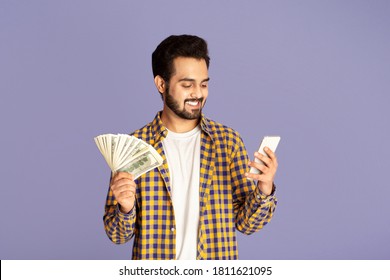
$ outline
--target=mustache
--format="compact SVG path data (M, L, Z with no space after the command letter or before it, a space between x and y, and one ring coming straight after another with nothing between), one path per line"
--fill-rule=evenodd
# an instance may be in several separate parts
M203 98L198 98L186 99L185 98L184 103L190 101L190 102L194 102L199 101L197 102L203 103L204 98L202 97Z

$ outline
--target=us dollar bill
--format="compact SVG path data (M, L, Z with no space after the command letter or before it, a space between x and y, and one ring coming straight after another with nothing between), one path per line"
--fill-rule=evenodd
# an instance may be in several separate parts
M102 154L114 175L117 171L123 171L131 173L137 178L143 174L162 164L163 160L154 148L140 139L126 134L105 134L94 137L94 140L99 150Z
M149 148L146 152L142 153L137 157L132 160L131 163L124 168L121 169L117 171L120 171L127 172L133 174L135 179L149 171L161 165L163 161L160 155L151 147L151 149Z
M127 164L128 159L129 161L129 156L133 150L141 140L138 139L132 136L126 135L122 135L121 139L123 139L118 147L117 151L118 153L119 163L115 165L117 169L118 169L124 166L123 165Z
M138 139L131 144L132 145L131 149L128 149L126 153L122 156L121 164L117 167L118 170L123 167L126 166L136 158L142 154L146 152L150 149L148 144L141 140L134 137L136 139Z

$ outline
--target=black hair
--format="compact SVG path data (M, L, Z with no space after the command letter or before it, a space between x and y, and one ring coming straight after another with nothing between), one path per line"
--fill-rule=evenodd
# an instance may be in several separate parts
M168 83L174 71L173 66L173 60L178 57L186 57L200 59L204 59L208 69L210 60L208 52L207 42L203 39L199 37L192 35L171 35L160 43L155 50L152 55L152 64L153 76L155 77L158 75L162 77Z

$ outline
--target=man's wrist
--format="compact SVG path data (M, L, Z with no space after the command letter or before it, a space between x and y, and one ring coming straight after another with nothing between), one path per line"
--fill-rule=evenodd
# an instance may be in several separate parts
M120 208L121 208L120 204L117 204L116 213L116 214L119 218L120 219L126 221L131 220L135 215L135 207L133 207L130 211L126 213L121 210Z
M275 184L273 184L271 190L271 192L269 193L264 193L258 185L255 192L257 198L263 200L270 197L273 197L275 193L276 188Z
M120 205L119 206L119 211L123 214L129 214L133 208L134 206L130 208L126 208Z
M261 187L260 182L258 182L257 187L263 195L267 196L271 195L274 191L274 183L271 184L273 185L262 186Z

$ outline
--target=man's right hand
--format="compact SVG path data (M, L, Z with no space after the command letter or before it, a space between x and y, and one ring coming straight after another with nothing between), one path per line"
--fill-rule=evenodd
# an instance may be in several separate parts
M111 180L110 187L116 199L120 206L120 211L124 213L129 213L134 206L135 201L136 185L134 181L134 177L132 174L125 172L117 172Z

